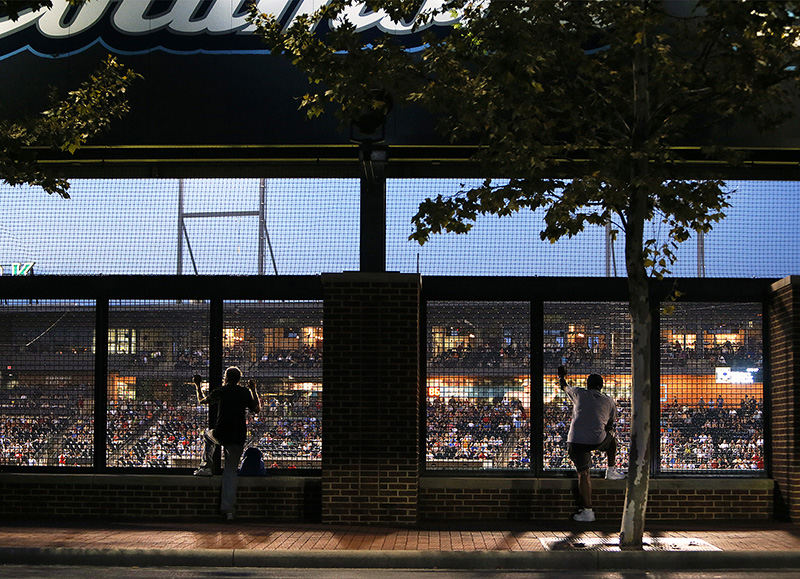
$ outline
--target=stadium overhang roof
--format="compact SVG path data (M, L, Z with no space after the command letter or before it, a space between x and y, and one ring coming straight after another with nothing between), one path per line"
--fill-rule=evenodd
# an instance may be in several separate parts
M304 93L305 79L287 60L269 55L250 29L239 2L182 0L171 2L146 2L139 0L95 0L76 6L56 0L52 9L22 12L16 22L0 17L0 116L9 117L38 113L46 107L49 87L65 90L78 86L110 51L145 78L130 91L131 114L115 124L111 132L70 156L40 150L40 160L68 177L177 177L358 175L358 149L331 114L309 121L298 107L298 97ZM744 128L730 128L719 143L742 150L744 161L736 167L703 153L698 145L676 149L675 175L689 178L699 176L758 179L800 179L800 120L796 120L765 136ZM420 111L397 107L387 119L386 142L390 149L386 177L454 177L487 176L471 159L476 147L451 145L433 130L433 119ZM320 3L313 0L262 0L259 5L277 12L285 23ZM385 25L374 15L363 16L365 33ZM575 164L587 162L578 154L562 163L566 177Z

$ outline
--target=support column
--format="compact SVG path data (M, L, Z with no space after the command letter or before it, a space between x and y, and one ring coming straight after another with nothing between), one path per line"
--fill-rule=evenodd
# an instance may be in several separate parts
M360 145L359 156L362 175L360 181L360 272L384 272L386 268L386 185L385 169L388 153L387 147L371 142L365 142Z
M325 332L323 382L322 521L326 523L412 525L417 522L419 483L419 333L420 277L410 274L353 272L323 275Z
M769 362L771 391L772 475L775 482L775 516L782 518L788 518L796 523L800 521L800 377L800 276L791 276L772 284L768 306L769 320Z

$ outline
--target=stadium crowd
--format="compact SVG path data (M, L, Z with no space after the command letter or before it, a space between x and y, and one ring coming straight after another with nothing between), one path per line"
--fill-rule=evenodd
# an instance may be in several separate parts
M456 346L430 356L429 364L434 367L448 367L463 366L481 368L496 368L504 365L519 366L530 364L530 352L528 347L513 342L509 345L505 345L499 348L494 348L487 343L475 348L467 341Z
M190 466L199 461L202 451L202 432L207 424L207 408L188 401L172 405L162 402L136 402L126 401L116 405L114 421L109 417L109 465L123 467L153 467ZM261 414L253 416L249 421L247 446L257 446L271 466L305 465L321 458L321 435L320 428L321 408L317 403L301 398L264 396L265 407Z
M237 365L248 375L257 375L259 371L268 370L316 369L321 368L322 356L322 348L306 345L291 349L275 349L254 360L251 353L241 346L225 347L223 354L223 362L224 366ZM123 353L109 353L109 366L120 371L137 371L150 370L156 372L173 371L185 374L201 368L209 368L209 352L207 347L202 348L184 349L175 355L174 360L164 354L159 350L155 350L133 354Z
M85 401L90 399L88 385L68 390L72 394L79 390L84 394L76 399L54 397L51 389L24 386L14 389L13 395L4 390L0 396L0 465L23 466L91 466L93 447L93 410ZM192 466L199 461L202 451L202 432L207 423L207 408L187 399L172 404L164 401L112 399L108 402L107 425L107 466L112 467L143 467L160 468L178 466ZM318 396L264 396L265 412L251 418L248 445L259 446L270 466L310 466L321 459L321 402Z
M469 463L468 468L527 469L531 460L529 409L518 399L441 398L429 396L427 410L427 457L431 468L459 468L459 463ZM763 470L763 402L747 396L734 405L719 397L706 401L700 398L693 404L664 404L661 425L661 464L664 471ZM69 387L70 397L53 398L51 388L25 387L0 391L0 464L19 466L90 466L93 448L93 420L89 385ZM207 421L207 409L186 398L175 402L110 399L107 418L107 465L114 467L156 467L191 466L201 457L201 433ZM321 397L316 393L295 392L263 395L264 410L250 419L248 445L260 447L268 466L318 466L322 454ZM567 470L573 468L565 450L572 406L563 396L544 405L544 470ZM630 406L629 399L618 399L617 433L619 444L617 467L626 468ZM603 456L598 453L596 467L601 468Z
M223 366L235 365L243 371L244 375L253 376L275 375L289 373L300 375L318 377L321 373L323 355L321 346L314 346L304 345L296 348L286 349L274 349L263 354L260 358L254 359L251 354L239 346L225 348L223 356Z
M90 464L93 444L91 406L87 401L91 399L91 388L87 383L69 386L62 384L57 387L68 396L53 398L47 396L48 387L24 385L14 389L13 393L0 390L0 463L20 466L43 466L55 464L66 465L70 462L74 464Z
M663 410L661 425L661 463L663 471L732 470L763 470L763 403L751 397L744 397L737 407L726 407L722 397L706 404L701 397L694 406L672 404ZM485 399L452 398L446 402L438 398L431 398L428 405L428 425L427 458L439 468L459 469L458 461L467 462L481 461L485 468L506 469L528 468L530 461L530 428L526 410L518 400L495 402ZM564 398L560 398L544 406L544 437L543 461L545 470L568 470L573 468L567 453L566 443L571 415L571 404ZM616 433L618 441L617 468L627 469L631 409L629 398L617 401L618 415ZM593 468L605 468L605 455L597 452L593 457Z
M761 353L762 347L760 343L753 343L748 346L744 345L737 346L726 340L720 344L711 344L699 348L689 345L684 347L677 339L671 343L667 342L662 343L661 352L662 365L674 367L684 367L695 365L702 360L711 366L730 366L753 367L761 368L763 362Z
M710 344L700 348L684 347L678 341L662 344L662 365L669 367L696 367L705 371L716 366L733 366L762 367L761 344L754 342L747 346L743 345L737 346L728 341L718 344ZM527 346L514 343L497 347L486 343L475 347L466 341L451 348L429 355L428 363L431 368L442 369L463 367L472 368L495 368L503 366L527 366L530 362L530 351ZM562 364L572 368L629 368L630 362L629 346L611 350L601 343L585 344L573 343L566 346L553 342L544 346L543 355L545 367L555 367Z
M437 397L428 399L427 426L428 431L427 444L427 457L429 461L480 461L486 464L495 465L511 455L509 446L522 437L530 438L524 433L529 432L529 423L524 407L518 399L495 402L487 399L467 399L451 398L445 401Z
M719 395L716 400L705 401L700 397L695 405L682 405L675 401L663 409L661 425L661 462L663 470L677 471L690 470L760 470L764 469L763 402L747 395L736 405L730 405Z

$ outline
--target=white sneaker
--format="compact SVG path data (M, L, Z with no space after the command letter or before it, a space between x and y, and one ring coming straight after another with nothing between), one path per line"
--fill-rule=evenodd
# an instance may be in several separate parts
M605 478L608 480L621 480L626 478L626 475L615 467L609 467L606 472Z
M213 475L211 469L206 467L202 467L194 471L193 475L196 476L204 476L209 477Z
M595 516L593 510L590 508L583 508L577 513L572 516L573 520L580 522L595 522Z

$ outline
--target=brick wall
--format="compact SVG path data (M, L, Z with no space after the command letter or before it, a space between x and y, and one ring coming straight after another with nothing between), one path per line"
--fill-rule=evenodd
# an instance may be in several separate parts
M116 520L149 518L154 519L212 519L219 516L219 505L221 477L204 478L177 475L11 474L0 474L0 517L6 520L69 518ZM319 521L319 479L311 477L242 477L239 482L236 510L238 518L247 519L299 521Z
M128 519L211 520L218 517L220 477L202 478L179 475L101 475L0 473L0 516L3 520L26 519L83 519L124 520ZM438 475L419 479L419 520L430 523L456 521L566 520L574 512L576 479L489 478L485 477L443 477ZM773 479L692 479L653 479L650 483L648 520L765 520L773 517ZM239 519L265 521L319 522L321 509L320 481L318 477L250 477L240 479L236 513ZM599 520L619 520L623 508L624 482L595 479L593 483L595 510Z
M776 516L790 519L796 522L800 521L800 465L798 442L800 437L800 358L800 277L792 276L773 284L768 308L769 316L769 343L770 361L772 452L772 472L775 483Z
M420 497L420 516L424 521L535 520L567 520L575 511L576 479L496 479L457 477L424 477L421 482ZM740 520L771 519L773 512L773 482L769 479L696 479L654 479L650 481L647 519L652 520ZM619 520L622 514L626 481L609 481L597 479L593 481L593 507L599 520Z
M419 326L420 281L417 275L393 274L344 273L323 275L325 340L323 382L322 521L330 523L366 524L413 524L417 522L419 459Z

